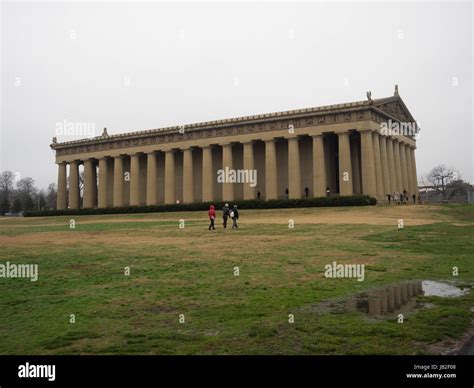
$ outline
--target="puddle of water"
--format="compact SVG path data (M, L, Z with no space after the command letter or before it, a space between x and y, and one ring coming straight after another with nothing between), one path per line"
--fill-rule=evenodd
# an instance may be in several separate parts
M426 280L422 282L422 286L425 296L451 297L459 297L464 295L469 292L469 288L465 287L463 289L459 287L452 284L443 282Z

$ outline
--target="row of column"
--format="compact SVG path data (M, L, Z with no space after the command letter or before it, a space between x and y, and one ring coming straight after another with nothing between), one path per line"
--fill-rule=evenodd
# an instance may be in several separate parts
M360 192L382 199L387 195L405 190L410 193L418 194L414 148L391 137L383 136L374 131L360 131L360 162L358 147L351 143L351 131L338 133L338 163L339 195L354 195L354 179L361 182ZM98 159L99 180L97 193L97 173L95 159L84 159L84 173L83 208L93 208L98 197L98 208L107 208L108 190L113 189L113 207L124 207L124 156L113 156L113 187L108 186L109 165L106 157ZM57 205L58 209L66 209L68 201L70 209L78 209L80 204L79 183L79 161L70 161L69 199L67 202L67 183L66 162L59 163ZM313 149L312 181L314 197L325 196L328 183L324 138L324 134L312 135ZM288 137L288 196L293 199L302 198L300 150L298 136ZM278 198L277 183L277 156L275 139L265 140L265 200ZM212 152L212 146L204 146L202 150L202 202L214 201L214 174ZM183 152L183 202L188 203L194 202L193 148L185 148ZM175 150L165 151L164 199L165 204L176 203L175 180ZM157 165L156 152L148 152L147 156L146 187L146 205L154 205L158 203L157 182ZM130 154L130 206L140 205L140 153ZM255 159L253 142L244 142L243 147L243 170L255 170ZM233 151L231 143L222 144L222 166L233 169ZM223 201L234 201L234 183L225 182L222 188ZM243 184L243 200L256 198L256 189L248 184Z
M377 132L363 131L361 134L361 154L367 156L362 158L362 177L364 187L363 193L371 195L383 200L388 194L401 193L405 192L419 196L418 187L414 147L397 139L381 135Z

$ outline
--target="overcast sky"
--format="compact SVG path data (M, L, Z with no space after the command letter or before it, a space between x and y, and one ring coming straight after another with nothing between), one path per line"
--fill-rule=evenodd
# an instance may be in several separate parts
M417 151L417 163L419 177L440 163L457 168L464 179L473 182L473 153L472 6L469 2L451 3L307 3L295 4L291 2L228 4L196 2L192 4L91 2L21 3L3 2L1 63L2 67L2 116L0 136L0 171L9 170L34 178L41 188L56 180L57 170L49 143L62 123L88 123L99 136L104 126L111 134L232 117L361 100L366 99L366 91L371 90L373 99L392 95L395 83L399 85L400 94L422 129ZM58 136L58 141L68 141L84 136Z

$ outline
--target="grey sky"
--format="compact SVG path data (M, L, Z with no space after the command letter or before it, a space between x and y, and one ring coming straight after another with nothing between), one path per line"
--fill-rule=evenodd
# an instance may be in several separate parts
M418 176L441 163L457 168L465 180L474 181L473 167L472 62L472 3L410 3L249 3L239 4L195 3L191 4L143 3L19 3L2 3L2 116L0 136L0 170L8 169L34 178L41 187L56 181L57 169L49 145L59 122L84 122L94 124L98 136L106 126L110 134L239 116L338 103L364 99L368 89L375 98L393 95L394 84L399 84L400 94L422 128L417 151ZM83 136L58 136L59 141L72 140Z

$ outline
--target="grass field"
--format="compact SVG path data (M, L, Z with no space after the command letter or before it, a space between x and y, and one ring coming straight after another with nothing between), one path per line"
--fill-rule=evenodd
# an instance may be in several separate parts
M448 346L468 329L473 318L474 292L458 298L420 297L418 308L406 312L404 323L398 323L395 315L374 318L360 312L347 313L327 306L354 293L399 280L430 279L456 280L464 284L474 284L473 248L474 222L474 207L466 205L432 206L391 206L261 210L241 211L240 230L223 230L218 221L216 231L208 232L206 214L202 212L35 218L0 218L0 263L38 263L39 280L0 278L0 354L422 354ZM333 262L365 264L365 281L359 282L354 279L329 279L324 277L324 266ZM459 267L459 277L452 277L452 266ZM398 219L404 219L404 229L397 230ZM74 230L69 227L71 217L77 222ZM124 267L130 267L130 276L124 276ZM289 314L294 314L295 323L288 323ZM294 220L295 228L288 228L290 218ZM184 228L179 228L179 219L185 220ZM239 267L240 275L234 276L234 267ZM75 314L76 322L70 323L70 314ZM184 314L185 323L179 323L180 314Z

